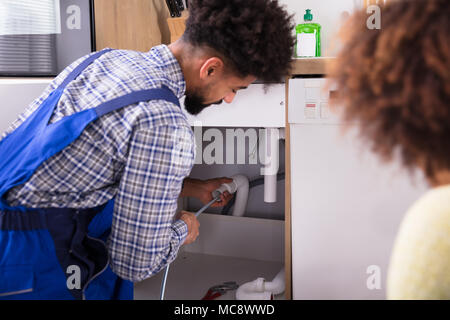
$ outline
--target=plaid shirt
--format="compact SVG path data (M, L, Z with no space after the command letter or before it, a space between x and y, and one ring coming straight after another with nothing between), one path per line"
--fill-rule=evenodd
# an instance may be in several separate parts
M169 102L156 100L128 106L105 115L87 126L80 137L62 151L43 163L26 183L8 191L7 200L12 205L22 205L30 207L64 207L77 208L96 207L115 197L115 202L112 229L107 244L110 256L110 264L114 272L123 278L133 281L140 281L156 273L175 258L179 248L187 236L187 225L181 220L174 220L183 179L188 176L194 163L195 154L194 135L181 108ZM98 58L67 86L49 122L54 122L65 116L90 108L132 91L167 86L179 98L183 97L186 87L182 71L176 59L166 45L160 45L145 53L125 50L114 50ZM66 68L11 126L3 136L12 131L39 106L42 102L85 57L82 57Z

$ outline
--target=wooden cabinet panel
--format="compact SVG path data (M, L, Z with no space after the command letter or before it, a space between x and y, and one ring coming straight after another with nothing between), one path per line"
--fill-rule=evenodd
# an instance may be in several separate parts
M185 30L185 26L186 20L188 17L188 13L187 11L183 11L181 17L175 18L168 18L167 21L170 32L170 42L174 42L180 38L183 34Z
M96 50L100 50L106 47L118 49L127 49L141 51L148 51L151 47L163 43L167 44L170 43L170 33L167 23L167 19L170 15L164 0L95 0L94 5L96 40Z

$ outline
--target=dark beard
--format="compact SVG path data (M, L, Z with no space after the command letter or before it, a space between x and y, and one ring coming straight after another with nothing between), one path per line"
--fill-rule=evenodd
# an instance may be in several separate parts
M197 115L198 114L204 109L209 106L202 103L203 101L202 97L199 95L195 93L191 94L186 94L184 102L185 107L186 111L193 115Z
M191 115L195 115L199 114L202 110L208 107L213 104L221 104L223 100L220 100L210 104L205 104L203 103L203 99L200 95L196 93L191 93L193 94L186 94L184 102L185 107L186 111L190 113Z

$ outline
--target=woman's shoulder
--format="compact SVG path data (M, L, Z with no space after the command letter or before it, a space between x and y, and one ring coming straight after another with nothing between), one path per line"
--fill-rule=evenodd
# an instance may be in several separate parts
M429 223L433 224L438 223L435 228L450 227L450 185L446 185L434 188L425 193L420 199L418 199L408 211L403 224L410 223L416 223L425 224L430 227Z
M413 204L403 219L397 235L391 257L388 279L388 298L395 299L450 299L450 185L431 189Z

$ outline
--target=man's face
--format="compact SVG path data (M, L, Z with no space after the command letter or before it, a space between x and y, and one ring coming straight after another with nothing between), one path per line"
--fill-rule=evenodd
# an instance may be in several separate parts
M199 114L202 110L211 105L216 104L221 104L224 100L227 104L232 102L238 90L245 89L257 79L253 76L249 76L242 78L232 75L227 75L213 82L208 83L203 86L199 86L195 88L190 92L186 92L186 96L184 102L186 111L193 115Z

